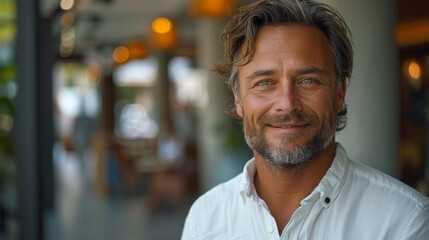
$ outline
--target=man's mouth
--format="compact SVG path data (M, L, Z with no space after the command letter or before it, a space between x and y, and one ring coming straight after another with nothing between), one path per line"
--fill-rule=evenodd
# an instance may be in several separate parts
M304 123L272 123L274 124L269 124L270 127L276 128L287 129L296 128L300 128L308 126L310 124Z

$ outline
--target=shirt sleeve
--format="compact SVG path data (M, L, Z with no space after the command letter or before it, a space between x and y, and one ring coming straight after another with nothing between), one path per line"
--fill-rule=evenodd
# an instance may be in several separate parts
M427 204L423 207L421 211L417 213L416 217L412 219L406 229L406 230L401 239L406 240L428 240L429 238L429 202L427 202Z

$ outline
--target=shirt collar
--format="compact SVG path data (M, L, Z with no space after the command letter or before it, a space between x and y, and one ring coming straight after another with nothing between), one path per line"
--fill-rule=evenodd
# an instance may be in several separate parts
M348 158L347 154L345 150L340 143L336 143L336 149L335 156L331 166L326 173L318 185L309 196L302 200L301 205L302 205L314 198L318 197L321 202L322 206L326 208L330 206L334 201L337 197L345 181L348 169ZM243 204L245 204L247 198L255 199L259 198L256 192L254 185L254 178L256 171L256 166L254 158L253 158L247 162L244 167L243 172L240 189L240 195L243 201Z
M330 206L334 202L338 195L345 181L348 170L348 166L349 162L347 154L345 150L340 143L336 143L336 149L335 156L330 168L329 168L327 172L318 185L313 191L304 201L310 196L319 195L322 206L326 208Z
M256 173L256 166L254 158L251 158L245 165L243 171L242 179L240 189L240 194L242 198L244 204L246 203L246 199L252 197L257 197L256 188L255 190L254 183L254 177Z

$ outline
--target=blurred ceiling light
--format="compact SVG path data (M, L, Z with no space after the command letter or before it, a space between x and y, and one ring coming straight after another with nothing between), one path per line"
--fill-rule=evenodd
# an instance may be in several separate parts
M157 33L162 34L167 33L172 30L173 26L173 25L172 21L167 18L162 17L155 19L152 23L152 28L155 33Z
M421 70L419 65L416 61L412 61L409 65L408 70L410 76L415 79L420 79L421 77Z
M74 0L61 0L60 5L61 9L65 11L72 9L74 5Z
M147 55L147 51L144 45L141 41L137 40L135 40L128 42L127 47L127 48L129 51L129 59L142 59L146 57Z
M410 61L406 61L404 65L404 73L406 76L411 86L415 89L420 89L422 84L422 70L419 63L415 60L408 60Z
M192 0L190 8L193 15L200 17L205 17L224 18L231 14L232 11L234 10L235 0L215 0L217 1L211 0Z
M173 48L175 46L177 38L176 31L175 27L173 23L170 19L162 17L155 19L152 23L152 43L157 47L165 50Z
M59 53L61 57L65 58L70 57L73 53L73 48L72 48L65 46L61 45L59 49Z
M74 47L73 42L64 41L62 42L61 42L60 46L65 49L73 50Z
M118 46L118 47L114 49L113 54L113 59L116 63L120 64L124 63L129 60L129 58L130 54L128 49L126 47L122 46Z
M75 39L75 31L73 27L66 27L68 28L64 28L61 32L61 39L59 51L60 56L64 58L68 57L72 55L74 49Z
M70 27L66 28L64 28L61 32L61 41L68 42L74 42L75 38L75 33L74 28Z
M403 47L421 44L423 43L427 43L429 40L429 19L422 19L424 20L415 21L408 23L399 24L396 28L396 41L398 45L398 46Z
M72 12L66 12L61 16L60 21L60 23L62 27L68 27L72 26L75 21L75 14Z

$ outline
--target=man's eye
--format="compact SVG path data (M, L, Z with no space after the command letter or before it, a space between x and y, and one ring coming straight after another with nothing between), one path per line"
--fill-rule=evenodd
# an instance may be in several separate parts
M260 81L255 85L260 86L264 86L271 85L271 82L266 80L262 80L264 81Z
M309 78L305 78L307 79L304 79L299 83L304 84L308 84L317 83L317 80Z

